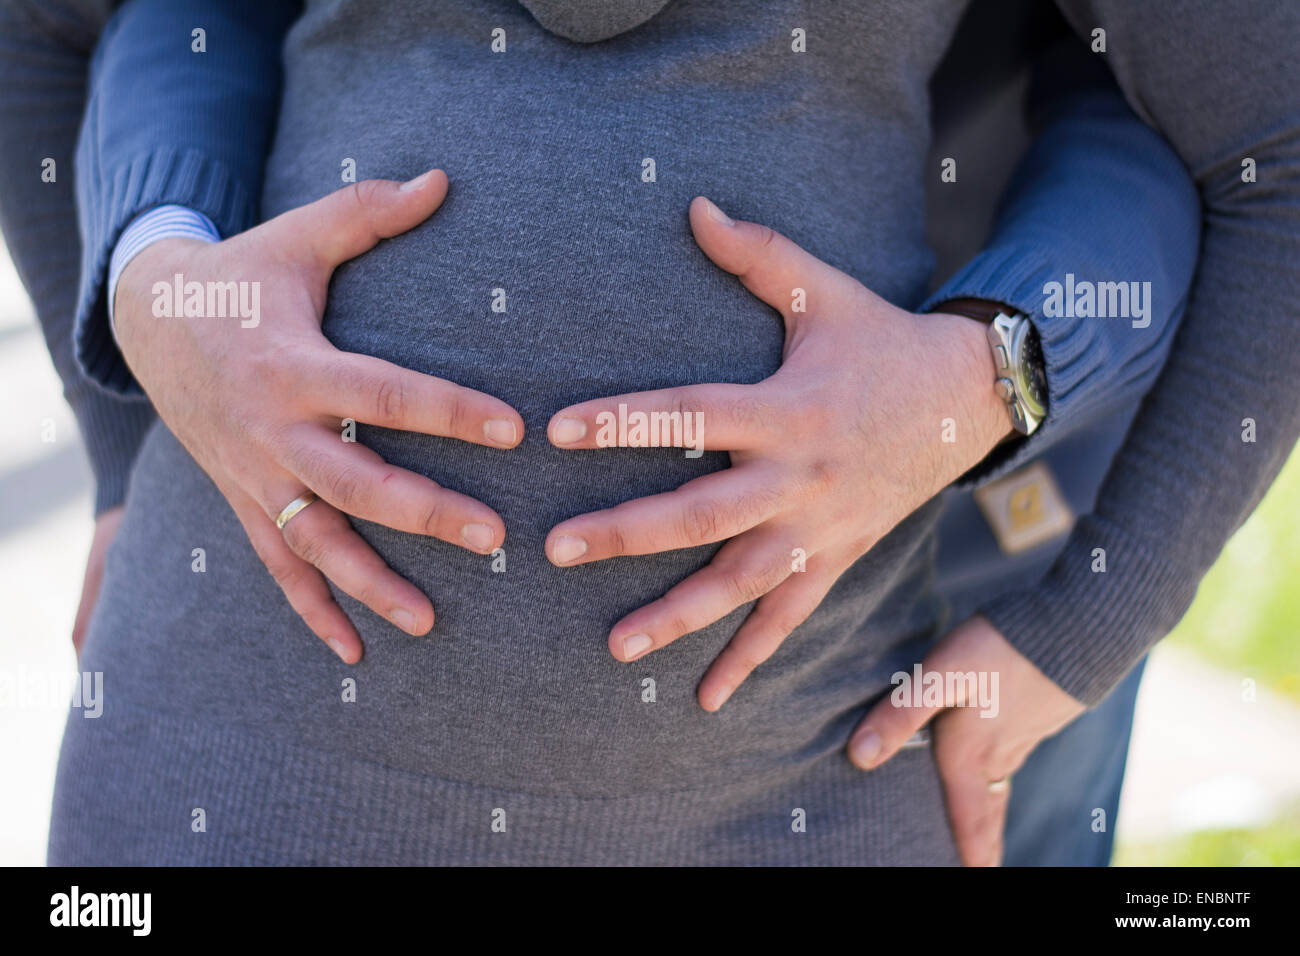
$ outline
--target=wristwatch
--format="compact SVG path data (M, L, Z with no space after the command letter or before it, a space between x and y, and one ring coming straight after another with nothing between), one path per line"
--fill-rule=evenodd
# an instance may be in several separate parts
M998 395L1007 404L1013 428L1022 435L1031 435L1046 417L1048 406L1048 393L1045 366L1039 336L1031 320L1023 313L999 303L977 299L963 298L950 300L936 305L931 311L962 315L988 324L987 336L993 355L997 376L994 387Z

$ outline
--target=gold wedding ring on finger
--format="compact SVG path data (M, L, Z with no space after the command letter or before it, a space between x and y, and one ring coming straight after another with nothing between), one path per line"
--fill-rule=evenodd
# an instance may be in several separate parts
M1006 792L1010 786L1010 777L1003 777L997 780L991 781L986 785L990 793L998 794Z
M275 520L278 528L282 531L286 524L297 514L318 499L317 495L309 490L292 501L278 514Z

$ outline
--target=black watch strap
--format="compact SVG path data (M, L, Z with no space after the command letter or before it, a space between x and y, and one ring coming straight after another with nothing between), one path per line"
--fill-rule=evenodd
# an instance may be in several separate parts
M998 314L1018 315L1022 314L1020 310L998 302L983 299L965 297L951 299L937 304L928 311L961 315L990 325Z

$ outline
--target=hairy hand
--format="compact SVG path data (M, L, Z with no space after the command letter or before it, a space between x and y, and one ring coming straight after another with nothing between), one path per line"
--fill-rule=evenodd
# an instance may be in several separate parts
M708 257L782 315L787 330L783 362L777 373L755 385L703 384L597 399L563 409L549 423L548 438L560 448L599 448L601 414L674 413L702 426L702 449L730 451L731 468L692 480L676 490L568 519L552 529L547 540L548 558L559 566L627 555L641 555L726 541L709 565L615 624L608 637L612 654L629 662L709 625L752 600L758 603L700 683L700 705L714 711L815 610L838 578L898 522L978 462L1011 430L1006 407L994 393L995 370L982 323L954 315L916 315L896 307L764 225L732 221L706 199L696 198L689 213L695 239Z
M440 206L448 187L446 175L437 169L405 184L376 180L354 184L218 244L171 238L146 247L124 270L116 292L115 326L122 353L161 417L229 501L263 562L307 625L349 663L360 659L360 636L330 593L325 578L412 636L428 632L433 624L433 604L416 587L393 572L351 526L345 513L405 532L431 536L486 554L502 544L505 535L502 519L486 505L417 474L389 465L362 444L342 441L344 420L450 437L499 448L515 447L523 436L523 421L513 408L490 396L371 357L336 350L320 329L330 277L337 266L427 219ZM179 272L186 282L258 283L261 315L253 322L236 317L156 317L151 306ZM308 489L320 498L293 517L280 532L273 518Z

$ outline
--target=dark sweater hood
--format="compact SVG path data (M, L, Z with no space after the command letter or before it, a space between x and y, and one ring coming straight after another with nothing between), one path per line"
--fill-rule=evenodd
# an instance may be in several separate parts
M539 24L552 33L576 42L591 43L605 40L638 27L652 18L668 5L671 0L519 0Z

